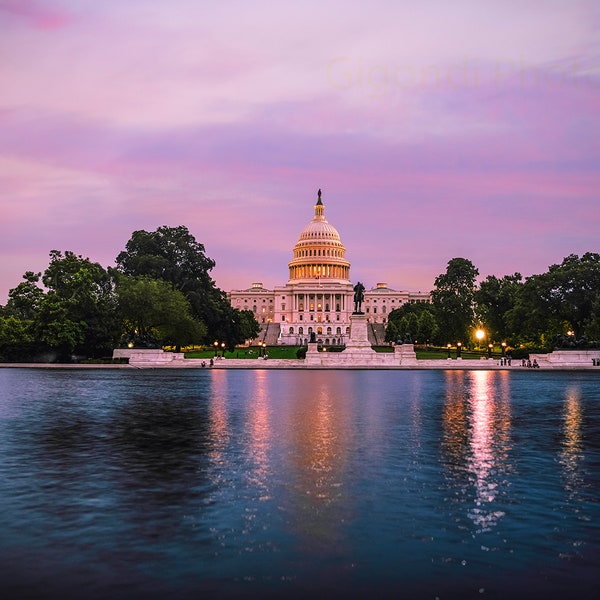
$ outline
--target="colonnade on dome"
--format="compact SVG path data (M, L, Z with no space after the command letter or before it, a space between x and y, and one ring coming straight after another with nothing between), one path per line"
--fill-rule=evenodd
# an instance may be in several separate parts
M323 278L330 279L349 279L349 267L342 265L322 264L317 263L313 264L290 265L290 280Z

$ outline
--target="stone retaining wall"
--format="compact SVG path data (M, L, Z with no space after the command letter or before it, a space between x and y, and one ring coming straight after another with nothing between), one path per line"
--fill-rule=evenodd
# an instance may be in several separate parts
M530 361L536 360L540 368L591 367L600 366L600 350L557 350L547 354L530 354Z
M319 352L316 344L309 344L306 359L229 359L219 358L214 361L212 368L221 369L428 369L457 370L522 369L521 361L513 360L511 366L501 365L500 361L492 359L478 359L417 360L412 344L397 345L393 353L379 353L367 347L351 347L342 352ZM129 358L129 366L139 368L211 368L209 359L185 359L183 353L164 352L160 349L114 349L113 358ZM531 360L536 359L541 369L596 369L600 373L600 351L560 351L549 354L531 355Z

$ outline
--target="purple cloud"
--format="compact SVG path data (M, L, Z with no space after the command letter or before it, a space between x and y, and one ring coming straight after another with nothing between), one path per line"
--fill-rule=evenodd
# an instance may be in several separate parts
M453 256L469 257L484 274L539 273L571 252L598 251L600 149L597 134L600 105L594 13L586 3L573 2L558 14L527 7L517 23L501 2L490 7L493 17L459 3L451 8L399 7L397 3L377 2L367 17L359 4L347 3L343 14L315 4L319 17L304 8L244 12L244 19L230 20L226 6L210 8L181 0L178 12L157 4L136 12L128 3L88 4L83 11L67 0L45 15L39 3L0 2L9 24L3 43L12 58L0 71L4 95L0 103L0 179L2 183L0 234L0 303L25 270L44 268L49 249L70 249L109 266L134 230L185 224L218 263L213 275L222 289L245 287L256 279L270 286L287 282L287 263L300 230L310 221L317 188L323 188L327 219L339 230L352 264L352 277L372 285L381 280L396 288L426 290ZM35 29L43 22L62 24L49 35ZM33 26L33 35L18 24L24 21Z

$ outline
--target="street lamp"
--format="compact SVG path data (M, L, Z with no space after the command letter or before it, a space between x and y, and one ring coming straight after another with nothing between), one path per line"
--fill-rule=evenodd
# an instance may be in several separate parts
M505 356L506 346L507 345L505 341L504 340L501 344L502 352L502 357L504 357Z
M488 358L490 358L492 357L493 343L489 343L488 346Z
M447 344L448 354L448 359L452 358L451 357L451 344L449 343Z
M215 357L217 357L218 353L218 341L216 341L214 342L215 350Z
M224 357L224 353L226 344L224 343L226 342L222 342L221 344L222 354L223 359Z
M475 337L477 338L478 342L478 348L479 350L480 346L482 340L485 336L485 331L481 329L477 329L475 333Z
M457 342L457 359L461 358L461 350L462 344L459 340L459 342Z

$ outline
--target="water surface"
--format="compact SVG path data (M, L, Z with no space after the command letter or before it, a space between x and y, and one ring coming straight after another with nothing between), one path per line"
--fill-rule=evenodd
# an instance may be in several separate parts
M78 370L0 369L0 592L8 598L305 598L337 597L360 598L593 598L600 591L600 378L597 373L478 371L342 371Z

